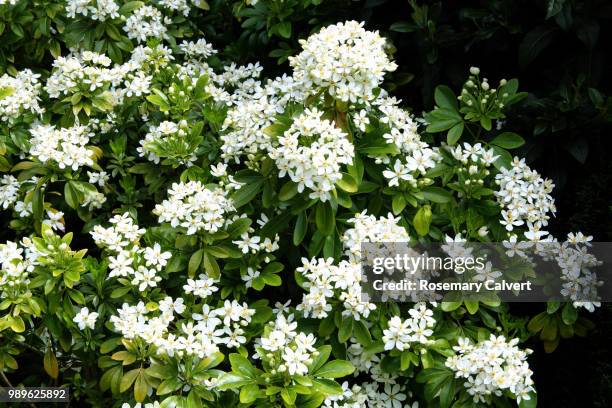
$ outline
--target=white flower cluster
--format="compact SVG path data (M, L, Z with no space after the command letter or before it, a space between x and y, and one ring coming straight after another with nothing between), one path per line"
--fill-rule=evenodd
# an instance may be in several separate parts
M367 209L360 213L358 213L352 218L347 221L353 224L353 228L346 230L342 237L343 244L345 249L345 254L351 262L356 263L361 262L361 244L366 242L377 243L391 242L402 243L410 242L410 238L405 228L397 224L401 219L401 217L395 217L390 213L385 217L376 218L375 216L367 214Z
M39 106L41 85L39 81L40 74L34 74L29 68L22 71L19 71L15 77L5 74L0 77L0 121L12 123L20 118L26 112L30 112L36 114L44 113L44 109Z
M0 205L3 209L7 209L17 201L19 197L19 191L21 184L15 177L11 175L5 174L0 179Z
M250 156L260 153L266 154L273 144L273 140L266 132L266 128L273 124L276 115L284 112L288 101L303 101L306 96L306 90L290 76L284 75L273 80L269 80L264 84L256 79L262 70L258 64L250 64L245 67L235 67L233 64L226 68L223 74L210 74L215 85L209 84L206 89L216 100L222 101L231 106L227 114L223 127L224 133L220 136L223 143L221 148L223 157L226 162L233 160L239 163L241 154ZM231 94L223 89L234 89Z
M268 334L255 341L260 345L261 349L257 348L257 353L259 358L265 361L272 367L272 374L287 372L291 375L304 375L308 373L308 366L312 363L313 359L318 353L314 346L317 340L314 335L296 331L297 327L293 314L289 314L286 318L282 313L279 313L274 323L270 323Z
M114 0L67 0L66 7L67 16L70 18L76 18L77 14L85 17L89 17L93 20L104 21L108 19L114 19L119 17L119 7Z
M58 129L51 125L35 125L30 129L31 139L30 155L43 163L51 162L55 164L61 169L70 168L74 171L78 170L81 166L93 166L94 151L89 148L88 144L90 140L94 135L87 126L81 125L75 125L69 128L60 128Z
M87 328L94 329L96 321L98 317L98 312L90 312L87 307L82 307L77 315L72 319L78 326L80 330L84 330Z
M424 175L428 169L435 167L437 154L431 149L427 148L422 150L413 152L412 155L406 156L404 163L401 159L396 159L392 169L383 170L383 176L389 180L388 186L399 186L401 182L406 182L416 189L417 185L417 178L419 175Z
M129 39L135 39L138 43L146 42L148 38L157 38L162 39L167 37L167 25L172 22L168 17L164 18L163 14L159 10L152 6L144 5L134 11L132 15L128 17L123 28Z
M496 161L499 156L496 156L493 149L487 149L480 143L470 144L466 142L453 148L449 146L449 149L454 158L462 163L468 170L468 174L472 175L477 173L482 168L488 168Z
M185 17L189 15L190 7L187 0L159 0L159 5L169 10L175 11L183 13Z
M30 273L33 269L33 259L26 253L24 257L24 249L19 247L16 242L8 241L4 244L0 244L0 262L1 266L0 275L0 299L10 298L25 292L29 292L28 285L30 282Z
M505 390L512 392L519 403L530 398L529 393L534 392L533 383L531 377L532 373L526 360L531 351L530 349L521 350L517 347L518 339L507 340L502 336L491 335L488 340L473 344L466 338L459 338L457 346L453 347L459 354L446 360L446 366L455 371L456 378L463 378L467 380L464 384L468 392L476 403L487 402L487 397L492 395L501 396Z
M318 198L322 201L327 201L331 196L331 192L335 187L335 183L342 178L341 167L352 163L354 155L354 146L348 139L346 134L328 120L320 118L323 113L315 109L307 109L304 113L297 117L291 126L283 135L278 138L278 145L270 149L270 156L275 162L279 170L279 177L284 177L287 173L293 181L298 184L298 191L302 192L306 186L312 191L309 198Z
M162 252L160 244L156 243L151 247L140 248L138 240L145 232L135 224L127 212L122 215L115 215L110 221L112 225L106 228L96 224L91 234L97 245L108 248L113 255L108 257L110 272L108 277L130 278L126 282L138 287L141 292L157 286L161 279L158 274L167 264L171 256L170 252Z
M274 117L277 113L282 112L283 108L274 98L265 95L238 104L228 111L223 127L232 130L221 135L220 137L223 143L222 149L222 157L227 161L234 160L238 163L240 155L245 154L254 154L260 152L267 151L271 145L270 137L264 133L264 129L273 124Z
M592 312L594 308L602 305L599 301L598 288L603 285L603 281L599 281L597 275L592 269L602 264L594 255L588 253L588 242L593 238L585 236L580 232L576 234L568 233L568 241L561 244L549 247L550 255L554 258L561 270L561 278L563 282L561 291L561 295L573 301L574 307L583 307Z
M168 191L169 198L156 206L153 212L159 217L159 222L169 222L173 228L180 226L186 228L188 236L202 230L211 233L216 232L225 225L227 215L235 210L232 200L227 197L227 192L220 188L210 188L197 181L192 181L185 183L174 183Z
M203 358L219 351L219 346L223 345L228 348L239 347L247 341L243 328L250 323L255 310L249 309L246 303L241 305L236 301L226 300L222 307L213 310L207 304L203 305L201 313L191 313L191 319L179 320L181 315L188 313L183 298L174 299L167 297L159 302L157 315L147 309L142 301L135 306L124 305L118 311L118 316L112 316L110 320L116 331L120 332L127 339L141 338L147 343L155 346L157 353L172 356L196 356ZM170 331L175 328L175 332Z
M397 224L400 218L394 218L390 213L387 218L382 217L378 219L365 211L348 220L355 228L348 229L342 237L345 253L349 260L342 260L338 265L333 265L333 258L325 259L302 259L302 266L295 270L307 279L303 286L309 291L303 295L302 303L297 306L297 310L302 311L307 317L320 318L325 318L332 309L329 299L339 299L344 305L343 316L352 316L357 320L368 317L371 311L375 309L375 305L362 299L361 283L362 277L360 264L361 260L361 242L409 242L409 237L405 229Z
M550 194L554 187L553 181L541 177L538 173L527 166L524 159L515 157L510 169L502 168L496 176L496 182L499 186L499 190L494 193L502 209L501 214L503 219L499 221L508 231L512 231L516 227L527 225L528 231L523 234L527 240L536 242L541 240L549 233L540 229L548 225L549 213L555 214L556 210L554 200Z
M294 78L298 81L303 82L305 87L316 91L321 88L326 88L331 95L343 101L360 102L374 99L374 91L382 82L385 72L394 71L397 67L396 63L391 62L385 52L386 42L377 32L367 31L363 28L363 23L348 21L323 28L320 32L311 36L306 40L299 40L304 50L295 57L290 57L289 61L294 70Z
M342 383L343 393L340 395L327 397L321 407L328 408L360 408L364 407L371 408L418 408L418 402L411 404L406 402L408 397L406 387L397 383L395 379L388 374L379 382L369 382L350 386L348 382Z
M163 44L159 44L151 47L143 45L138 45L132 50L130 60L126 63L144 72L151 73L158 72L160 68L165 67L174 60L174 56L172 54L172 50Z
M113 62L105 55L89 51L85 51L80 54L76 54L64 57L59 57L53 61L53 71L51 75L47 80L45 90L51 98L60 98L62 95L67 96L82 91L92 92L101 89L105 89L111 86L117 87L123 78L124 73L122 68L109 68Z
M373 105L377 106L380 113L380 122L388 127L389 131L383 134L383 138L390 144L395 144L402 153L411 153L414 151L422 150L428 147L426 143L421 141L416 123L408 112L398 106L401 101L393 97L382 97L382 96L373 101ZM357 125L365 120L362 119L355 124Z
M155 402L141 404L143 403L137 403L133 405L133 406L128 403L123 403L120 408L160 408L160 405L158 401L153 401Z
M412 343L428 344L428 339L433 333L432 329L435 325L436 321L433 317L433 311L427 308L424 303L419 303L409 310L410 318L403 320L398 316L392 317L388 322L388 328L383 331L383 340L385 350L389 350L396 349L401 351L409 349Z
M215 285L215 280L209 277L205 274L200 274L196 280L191 278L187 279L187 284L183 286L185 294L192 294L195 296L203 299L208 297L219 290Z
M206 59L211 56L217 53L217 50L214 49L212 45L202 38L195 41L184 41L178 45L179 47L186 56L191 59Z
M509 240L503 242L507 256L519 256L537 264L536 256L544 261L553 262L559 267L559 273L562 284L561 295L573 303L574 307L582 307L592 312L595 308L601 306L598 288L603 285L594 268L604 264L595 255L589 252L593 236L586 236L580 232L577 233L569 233L565 242L559 242L553 238L544 242L518 241L516 235L510 236Z
M333 258L323 259L322 258L309 260L302 258L302 266L295 270L306 278L304 286L309 292L303 295L302 303L297 306L297 310L302 311L306 317L311 317L321 319L325 318L332 310L332 306L327 299L339 299L343 304L342 316L351 316L357 320L368 317L371 311L375 309L374 304L361 300L361 270L359 264L343 261L337 265L333 265Z

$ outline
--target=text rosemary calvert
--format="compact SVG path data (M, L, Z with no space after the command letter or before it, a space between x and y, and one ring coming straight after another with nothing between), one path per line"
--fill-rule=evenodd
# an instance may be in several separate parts
M372 272L378 276L386 271L404 271L412 276L418 271L453 271L457 274L462 274L467 271L481 271L485 269L485 257L431 257L423 255L417 257L406 254L396 254L396 257L382 257L374 258ZM493 291L528 291L532 290L530 281L522 282L511 282L504 280L487 279L482 281L458 282L432 282L427 279L420 279L416 280L404 279L397 281L388 281L381 279L373 280L372 287L378 291L459 291L470 291L479 292L483 289Z

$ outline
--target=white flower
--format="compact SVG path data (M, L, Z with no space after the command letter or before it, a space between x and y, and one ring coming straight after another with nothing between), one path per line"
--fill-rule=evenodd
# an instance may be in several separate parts
M109 179L109 175L104 171L97 172L93 172L87 171L87 174L89 178L89 183L93 184L97 184L101 187L103 187Z
M161 252L161 247L159 243L155 243L153 247L149 247L145 248L144 257L146 261L148 266L154 266L163 267L167 265L168 261L172 255L170 252Z
M94 329L95 325L98 315L95 311L90 313L88 307L82 307L79 312L72 320L78 325L79 329L84 330L85 328Z
M250 288L252 287L253 281L255 279L260 276L260 272L250 267L247 270L247 274L241 277L242 279L245 283L245 287Z

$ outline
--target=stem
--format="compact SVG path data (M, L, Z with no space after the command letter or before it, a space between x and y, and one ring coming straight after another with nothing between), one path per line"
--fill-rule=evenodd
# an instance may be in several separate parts
M6 376L3 370L0 370L0 375L5 383L10 387L13 388L13 386L9 380Z

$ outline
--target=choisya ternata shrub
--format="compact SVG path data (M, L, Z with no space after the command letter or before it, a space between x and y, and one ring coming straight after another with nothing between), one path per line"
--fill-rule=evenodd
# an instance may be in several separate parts
M32 370L26 361L40 361L41 372L31 373L38 384L69 384L73 397L91 406L144 407L403 407L430 406L535 405L536 391L523 342L537 332L551 351L562 337L584 333L589 324L577 311L595 309L597 303L552 304L529 322L513 316L501 302L371 303L362 299L360 285L361 242L388 241L499 241L519 251L521 241L557 241L545 230L555 210L551 183L507 151L523 143L519 135L492 129L492 121L502 121L505 108L521 98L516 80L502 81L496 89L473 68L459 99L445 86L436 90L437 108L419 120L382 87L385 73L396 69L383 38L352 21L327 27L302 42L302 52L289 59L292 71L279 78L264 79L259 65L220 64L207 41L167 41L165 8L188 14L190 4L169 2L117 10L98 1L67 5L71 17L116 21L119 13L131 13L123 27L128 38L138 43L123 61L79 48L56 58L49 73L11 72L1 78L0 112L2 121L0 203L15 237L0 246L0 370L9 374ZM563 278L568 291L591 291L580 269ZM558 245L566 251L587 245L589 238L577 232ZM447 132L447 141L439 142L439 132Z

